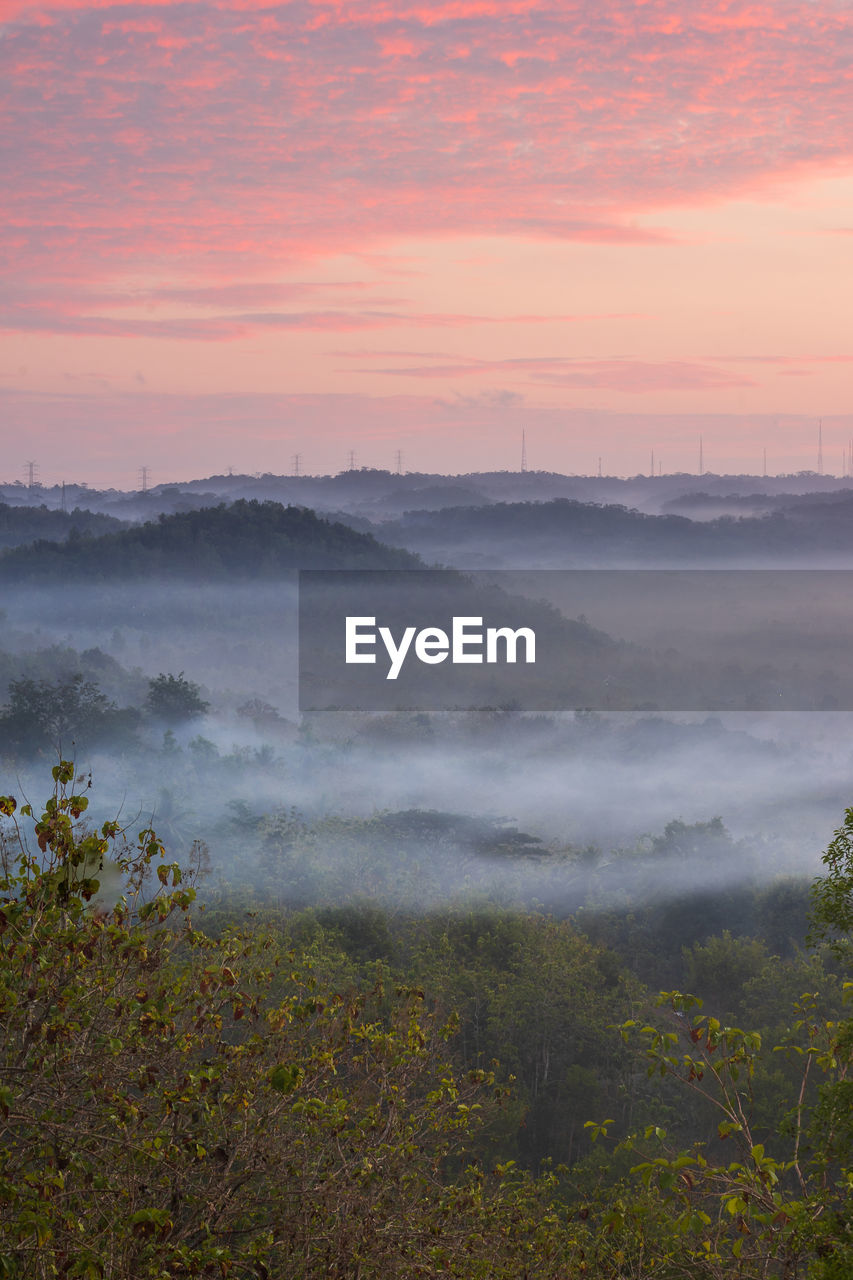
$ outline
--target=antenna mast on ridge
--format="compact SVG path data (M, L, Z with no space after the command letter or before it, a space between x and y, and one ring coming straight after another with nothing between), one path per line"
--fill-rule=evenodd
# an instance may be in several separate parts
M526 431L523 429L522 434L521 461L521 472L524 473L527 471L526 436Z

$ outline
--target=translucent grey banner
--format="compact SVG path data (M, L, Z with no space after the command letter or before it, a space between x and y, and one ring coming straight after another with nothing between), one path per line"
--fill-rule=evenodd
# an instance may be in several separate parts
M301 571L299 577L299 700L301 711L340 709L368 711L512 708L517 710L678 711L853 710L853 570L554 570L469 572L426 570L422 571Z

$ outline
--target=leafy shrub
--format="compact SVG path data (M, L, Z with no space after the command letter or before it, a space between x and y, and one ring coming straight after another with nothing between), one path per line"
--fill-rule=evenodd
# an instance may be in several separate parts
M54 769L54 790L40 816L0 796L4 821L0 911L0 1275L27 1280L70 1277L128 1280L215 1275L249 1277L557 1276L567 1244L546 1204L546 1187L503 1168L490 1177L464 1161L465 1144L481 1110L496 1105L501 1092L485 1070L456 1076L446 1061L454 1025L427 1013L420 989L385 991L380 974L369 990L338 989L315 979L308 957L289 951L256 921L209 936L193 920L195 889L149 828L128 843L115 821L86 829L87 796L74 791L74 769L65 761ZM96 906L100 870L109 856L123 872L124 893L110 910ZM452 1180L443 1173L452 1153L462 1171Z

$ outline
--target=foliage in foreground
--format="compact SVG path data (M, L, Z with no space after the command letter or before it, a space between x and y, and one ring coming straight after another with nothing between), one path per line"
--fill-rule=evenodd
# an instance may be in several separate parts
M674 1235L668 1263L673 1273L718 1280L734 1277L779 1277L785 1280L845 1280L853 1271L853 1019L828 1013L819 992L805 992L794 1005L791 1026L782 1042L766 1047L759 1032L745 1031L702 1012L702 999L676 991L661 993L657 1003L669 1015L648 1026L629 1019L620 1029L624 1039L641 1041L649 1076L676 1080L684 1090L700 1097L715 1117L718 1139L732 1148L728 1160L709 1153L701 1142L689 1150L671 1149L664 1127L654 1125L620 1143L620 1151L642 1156L631 1170L664 1206ZM848 810L823 859L827 872L813 887L812 940L828 942L837 959L849 962L853 911L853 808ZM793 1084L770 1139L762 1142L756 1132L755 1075L771 1055L781 1055L799 1064ZM612 1218L615 1228L634 1230L630 1206L620 1201ZM605 1136L611 1122L588 1125L596 1138ZM853 981L842 982L845 1004L853 998Z
M660 997L661 1019L622 1022L625 1040L640 1038L650 1083L641 1108L672 1109L672 1088L691 1094L696 1115L714 1116L712 1141L682 1150L660 1124L647 1125L598 1162L611 1122L586 1126L598 1145L571 1173L560 1166L537 1177L483 1159L482 1134L518 1112L483 1061L519 1000L494 984L485 942L504 956L499 969L524 995L530 1052L511 1063L531 1110L561 1039L597 1036L593 1004L575 1010L596 957L543 918L540 928L516 931L511 920L496 920L487 935L459 921L457 944L471 942L464 976L482 1043L466 1041L417 985L394 985L378 963L360 984L334 976L357 971L331 955L328 936L291 947L257 918L201 930L193 885L149 829L129 844L116 823L86 829L87 796L75 793L74 768L63 762L54 771L54 792L40 815L1 796L0 958L0 1278L142 1280L203 1276L296 1280L432 1277L664 1280L840 1280L852 1272L853 1129L849 1075L853 1026L812 995L802 998L780 1054L678 991ZM814 888L813 931L846 962L853 911L853 809L824 859L828 872ZM410 966L441 990L447 959L428 928ZM578 1070L557 1091L567 1107L577 1092L594 1102L594 1079ZM103 907L102 867L120 872L125 892L113 908ZM771 1123L758 1096L779 1062L773 1081L779 1100Z
M558 1275L565 1242L556 1217L542 1206L543 1188L503 1167L488 1177L465 1161L466 1136L502 1093L481 1069L458 1078L446 1061L452 1027L426 1012L422 991L402 989L387 994L379 980L369 992L327 989L312 977L310 957L284 952L274 937L257 928L229 929L214 938L196 928L190 914L195 893L149 829L129 848L115 822L87 834L79 828L87 797L73 793L73 768L64 762L54 770L55 791L39 818L7 796L0 809L11 821L3 847L0 911L2 1059L0 1063L0 1275L11 1277L160 1277L210 1275L266 1277ZM117 861L126 880L126 893L110 912L95 906L99 870L108 856ZM38 851L29 851L19 816L32 822ZM443 1174L451 1154L462 1171L454 1179Z

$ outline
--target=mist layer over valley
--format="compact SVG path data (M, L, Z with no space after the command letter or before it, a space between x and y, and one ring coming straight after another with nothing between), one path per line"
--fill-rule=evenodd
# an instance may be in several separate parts
M85 527L59 543L20 540L0 558L4 619L0 643L7 707L4 753L8 764L27 785L59 744L96 777L99 807L150 818L182 850L203 839L220 882L252 883L261 892L324 901L362 893L409 908L486 894L505 901L545 901L564 911L601 899L630 901L766 883L777 875L810 876L849 794L853 754L848 713L594 713L528 714L508 706L470 712L384 715L332 712L299 718L297 710L296 570L301 567L402 569L426 565L427 537L404 539L404 528L428 527L426 515L352 529L298 508L240 499L235 506L194 507L143 526L129 521L100 533ZM547 575L538 574L543 527L565 564L624 562L624 545L649 568L669 563L674 546L696 568L716 566L721 538L750 565L779 523L756 517L715 525L548 498L557 481L547 476L539 486L545 502L456 508L438 512L432 525L457 547L456 561L486 559L502 568L527 564L511 578L516 596L547 596ZM823 565L826 548L853 552L853 494L844 491L788 500L821 518L786 524L773 561ZM84 724L73 707L34 739L16 738L15 723L79 674L126 716L114 736L107 721ZM197 687L205 710L163 719L148 704L150 681L168 672ZM674 821L702 833L719 818L724 829L710 855L669 857L665 833ZM366 502L412 479L354 472L327 483L334 499L346 488ZM642 636L659 665L675 665L678 637L648 623ZM846 678L847 644L841 636L836 651L821 655L831 686ZM269 853L269 831L282 823L296 834L284 841L277 871ZM376 838L383 851L374 872L352 848ZM587 620L619 642L618 620L604 611ZM32 525L31 508L10 508L24 531ZM768 662L795 663L799 655L768 650ZM111 508L136 502L113 494ZM727 478L715 487L750 488ZM160 496L180 506L174 488ZM394 534L401 551L381 540ZM200 484L206 500L214 481Z

